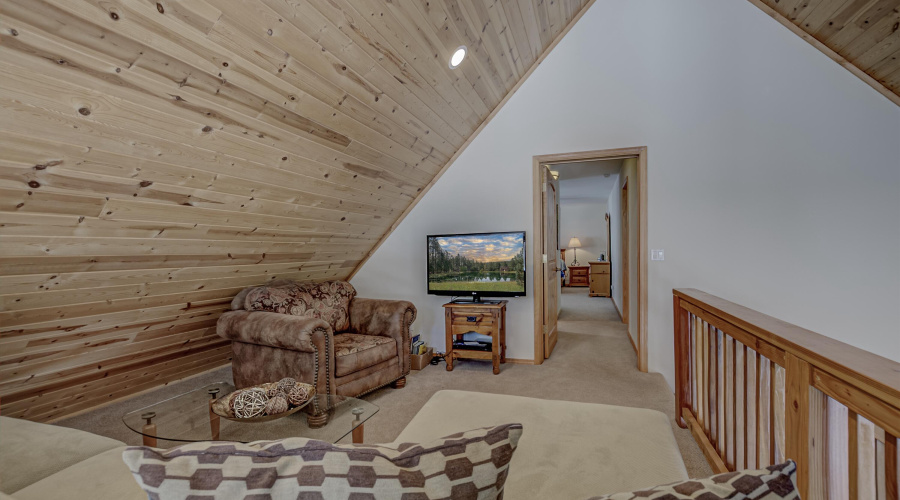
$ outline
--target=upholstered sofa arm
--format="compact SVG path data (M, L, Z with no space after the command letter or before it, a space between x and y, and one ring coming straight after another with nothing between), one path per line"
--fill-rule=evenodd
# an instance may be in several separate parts
M392 337L397 343L398 349L400 349L401 371L404 375L408 374L410 367L409 353L410 349L410 327L416 318L417 310L411 302L399 300L385 300L362 298L357 297L352 300L349 307L350 325L350 331L359 334Z
M329 324L321 319L270 312L241 310L224 312L217 321L217 335L233 341L303 352L314 353L319 348L334 345L325 338L334 334Z

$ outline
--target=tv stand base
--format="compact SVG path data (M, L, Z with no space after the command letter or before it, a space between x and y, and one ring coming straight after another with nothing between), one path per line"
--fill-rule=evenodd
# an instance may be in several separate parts
M461 359L474 359L491 360L493 367L493 371L495 375L500 373L500 364L506 362L506 324L505 317L507 301L501 300L493 303L467 301L463 303L452 302L445 304L446 349L445 360L447 364L447 371L452 371L455 361ZM473 331L492 337L491 351L485 351L458 349L454 349L453 342L456 338Z

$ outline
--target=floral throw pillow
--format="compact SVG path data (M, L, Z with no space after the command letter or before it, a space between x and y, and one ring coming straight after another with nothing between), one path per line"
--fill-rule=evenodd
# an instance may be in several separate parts
M296 282L274 286L264 286L253 289L246 295L244 307L249 311L266 311L321 319L329 323L334 332L346 331L349 327L349 303L356 295L356 291L350 283L343 281L327 281L325 282Z
M722 500L801 500L796 488L796 477L797 467L795 461L789 460L784 463L757 470L746 470L724 473L701 479L695 479L624 493L618 493L592 498L588 500Z
M495 427L471 430L421 444L404 443L399 445L335 444L303 438L292 438L276 441L262 441L246 444L226 442L199 442L162 450L146 447L129 447L123 453L123 459L141 488L154 500L231 499L319 499L323 500L357 498L402 500L452 499L457 500L491 500L501 498L512 457L523 430L522 424L506 424Z

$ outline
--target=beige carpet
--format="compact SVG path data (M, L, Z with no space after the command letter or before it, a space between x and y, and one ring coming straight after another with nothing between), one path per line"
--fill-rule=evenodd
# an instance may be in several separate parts
M588 288L563 288L559 341L551 357L540 366L510 364L502 365L501 374L496 376L491 373L491 363L478 361L459 361L453 372L446 372L444 363L410 374L406 389L385 388L368 395L366 399L380 406L381 410L365 426L366 442L392 442L429 398L438 390L451 389L524 396L547 399L598 403L655 409L664 412L673 422L673 428L690 477L710 476L711 471L690 433L674 425L674 397L661 375L640 373L635 367L635 354L610 299L588 297ZM155 391L59 422L59 424L101 434L133 444L140 444L139 436L128 430L121 422L121 414L216 381L231 379L230 368L224 368L161 388Z

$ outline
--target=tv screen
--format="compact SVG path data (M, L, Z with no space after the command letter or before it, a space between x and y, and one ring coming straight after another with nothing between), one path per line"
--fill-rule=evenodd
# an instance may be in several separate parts
M478 300L480 296L497 297L526 296L525 281L525 231L514 232L438 235L427 235L427 285L429 294L457 296L468 295Z

